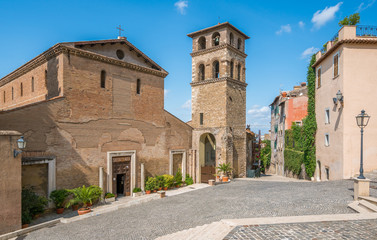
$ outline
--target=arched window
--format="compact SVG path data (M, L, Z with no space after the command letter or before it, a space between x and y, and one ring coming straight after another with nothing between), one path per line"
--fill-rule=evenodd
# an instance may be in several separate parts
M218 61L214 61L213 64L213 78L219 78L219 63Z
M137 79L136 93L139 94L140 94L141 90L141 83L140 79Z
M220 43L220 34L217 32L215 32L212 36L212 45L214 46L218 46Z
M233 78L234 76L234 63L235 62L231 61L230 66L230 77Z
M32 77L31 82L31 92L34 92L34 77Z
M205 36L204 38L203 36L199 38L198 43L198 50L206 49L206 41Z
M198 72L199 81L201 81L205 80L205 68L204 64L200 64L199 67L199 74Z
M232 45L233 47L234 42L234 38L233 33L230 33L229 40L230 45Z
M238 37L237 49L241 50L242 44L242 40L239 38Z
M240 80L241 80L241 64L238 64L237 75L237 79Z
M20 83L20 95L22 98L23 94L23 83Z
M100 83L101 88L105 88L106 86L106 73L103 69L101 72L101 76Z

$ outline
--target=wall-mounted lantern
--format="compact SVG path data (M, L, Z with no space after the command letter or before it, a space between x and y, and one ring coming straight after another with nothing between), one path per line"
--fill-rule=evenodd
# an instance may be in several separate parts
M337 94L336 92L336 97L339 102L343 105L343 96L340 90L338 90Z
M26 146L26 141L25 141L23 136L21 136L21 138L17 140L17 145L20 150L16 150L15 148L14 153L14 157L16 158L18 154L22 153L22 148L23 150Z

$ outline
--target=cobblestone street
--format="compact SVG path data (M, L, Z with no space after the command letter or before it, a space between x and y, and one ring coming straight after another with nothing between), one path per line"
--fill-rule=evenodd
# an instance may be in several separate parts
M68 224L60 224L54 227L42 229L31 233L24 239L127 239L150 239L223 219L283 216L316 215L325 214L355 213L346 205L353 200L353 181L348 180L325 182L271 182L240 180L236 180L231 183L210 187L133 206ZM377 190L371 189L371 196L377 196Z
M311 240L315 239L317 240L324 239L322 240L333 239L364 239L377 240L377 220L359 220L357 221L346 221L328 222L310 223L265 225L243 226L236 227L232 232L227 235L224 240L238 240L243 239L252 240L267 239L271 240L275 239L296 240Z

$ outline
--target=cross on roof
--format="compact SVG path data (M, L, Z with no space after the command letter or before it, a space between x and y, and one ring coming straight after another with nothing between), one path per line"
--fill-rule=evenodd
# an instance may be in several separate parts
M119 30L119 37L121 37L121 31L123 31L125 30L121 28L121 25L118 25L120 26L115 28Z

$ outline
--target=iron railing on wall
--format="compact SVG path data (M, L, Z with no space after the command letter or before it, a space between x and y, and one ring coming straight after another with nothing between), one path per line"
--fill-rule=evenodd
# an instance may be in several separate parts
M377 26L358 25L356 27L356 36L364 36L377 37Z

